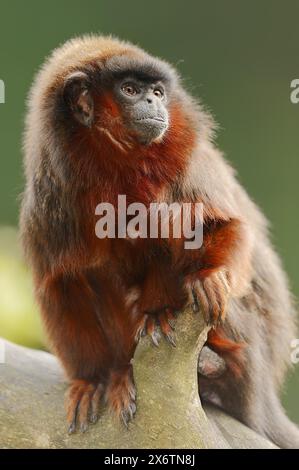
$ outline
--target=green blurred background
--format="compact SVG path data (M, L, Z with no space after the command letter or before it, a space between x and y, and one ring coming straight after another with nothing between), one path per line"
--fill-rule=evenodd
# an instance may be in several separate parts
M110 33L139 44L152 53L163 57L177 65L184 77L187 86L195 96L200 96L220 124L218 143L238 171L242 182L272 222L274 242L282 256L295 295L299 296L299 246L298 202L299 140L298 124L299 106L290 103L290 81L299 77L299 38L298 29L299 1L259 0L159 1L67 0L35 1L0 0L0 77L6 84L6 104L0 105L0 248L0 334L8 339L34 347L44 347L44 341L32 295L30 277L22 261L17 239L18 197L23 188L21 153L21 143L26 95L35 72L52 49L72 36L90 32ZM298 393L299 389L299 364L284 391L284 402L290 416L299 423Z

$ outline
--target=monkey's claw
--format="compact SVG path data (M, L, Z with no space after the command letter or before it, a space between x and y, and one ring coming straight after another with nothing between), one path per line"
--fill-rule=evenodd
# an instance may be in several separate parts
M197 278L187 282L186 286L189 297L189 302L191 303L193 311L197 312L201 309L207 323L215 327L221 322L223 322L225 318L230 291L230 287L227 274L225 271L220 270L213 273L202 280Z
M76 430L78 425L81 432L86 432L88 428L89 423L95 423L98 418L98 411L103 392L103 388L102 384L95 384L82 380L74 380L69 388L66 399L66 406L68 429L69 434L73 434Z
M151 337L152 341L155 346L159 346L159 344L161 337L160 331L161 331L165 339L174 347L176 347L174 331L175 321L175 315L171 308L164 308L157 314L147 314L143 331L143 334L147 334ZM161 328L159 332L159 327Z
M136 405L133 401L127 408L122 410L121 415L122 420L125 426L128 427L129 422L132 420L136 412Z

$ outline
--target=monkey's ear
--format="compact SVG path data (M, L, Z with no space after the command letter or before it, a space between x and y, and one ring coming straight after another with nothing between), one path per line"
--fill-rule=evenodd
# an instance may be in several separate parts
M69 107L73 114L76 119L82 124L87 127L91 127L93 123L94 117L94 102L91 93L91 86L90 81L87 75L83 72L78 71L78 72L73 73L67 77L64 86L64 97L65 101Z

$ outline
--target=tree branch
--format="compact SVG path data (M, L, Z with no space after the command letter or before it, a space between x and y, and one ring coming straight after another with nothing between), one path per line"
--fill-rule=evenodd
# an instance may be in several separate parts
M63 403L63 397L67 384L60 366L54 356L44 352L32 350L5 342L5 361L0 366L0 448L106 448L110 449L149 448L180 448L193 449L216 448L274 448L275 446L219 410L211 406L202 408L198 394L197 373L198 355L206 339L207 332L200 315L187 310L179 316L177 323L177 345L175 349L163 340L159 348L154 347L148 338L143 338L138 346L134 359L134 373L138 396L136 417L127 429L103 408L100 420L84 434L78 433L69 437L67 433Z

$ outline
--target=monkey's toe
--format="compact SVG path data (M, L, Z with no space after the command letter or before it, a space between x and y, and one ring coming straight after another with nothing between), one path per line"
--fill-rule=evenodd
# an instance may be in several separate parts
M165 307L157 313L151 314L146 315L144 330L144 334L151 336L152 341L155 346L159 346L159 342L161 338L160 330L164 337L172 346L176 347L174 331L175 325L175 320L176 320L174 311L168 307Z
M86 432L89 423L95 423L98 418L98 411L103 392L103 388L102 384L95 384L82 380L74 380L69 388L66 399L66 405L68 428L69 435L70 434L74 433L78 426L81 432Z
M127 427L129 423L133 418L136 412L136 391L133 379L131 366L123 369L114 371L111 372L106 392L106 399L110 408L113 412L125 425Z

